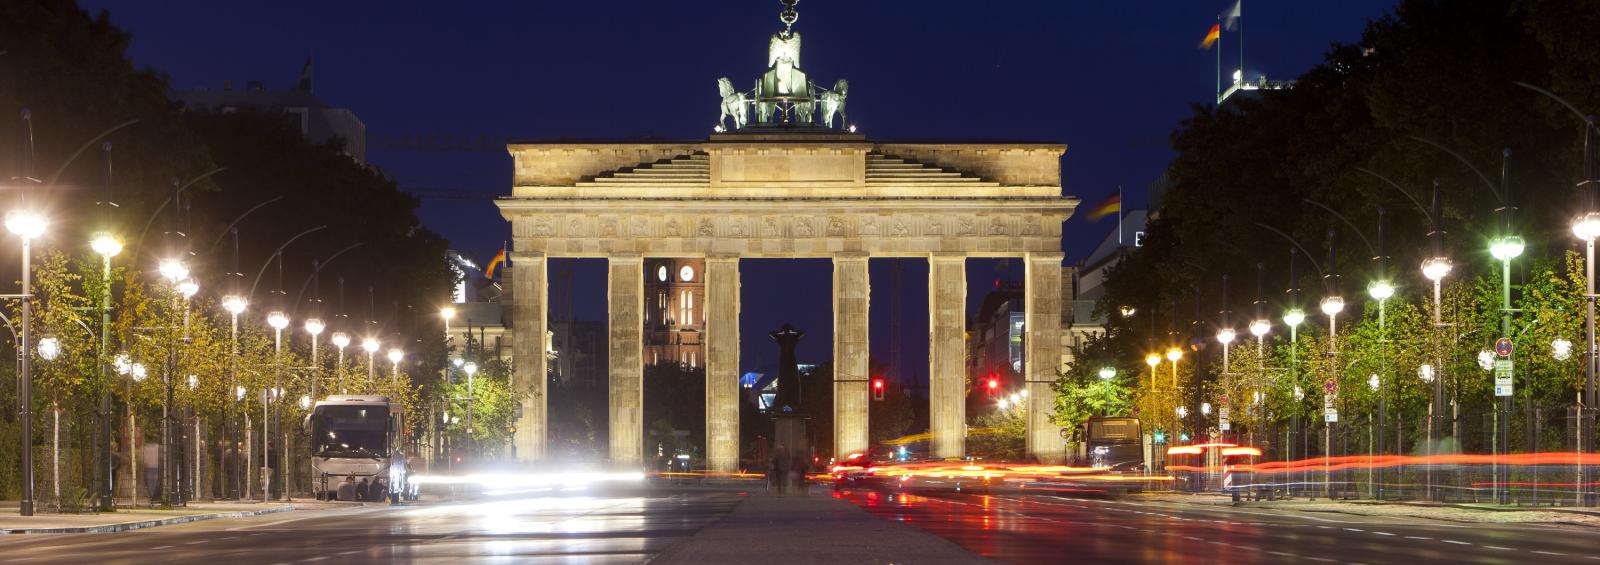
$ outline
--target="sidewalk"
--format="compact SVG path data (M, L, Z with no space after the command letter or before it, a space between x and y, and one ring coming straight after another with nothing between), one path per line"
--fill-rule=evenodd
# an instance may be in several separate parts
M993 563L950 542L910 525L876 518L848 501L834 498L829 489L814 489L809 497L778 497L759 491L753 492L729 515L670 548L652 560L651 564L760 563L767 565L787 563L828 563L832 565L855 563L920 563L981 564Z
M186 507L167 510L146 508L134 509L121 509L116 512L75 514L38 513L30 517L20 516L15 505L0 509L0 534L75 533L110 533L220 518L234 518L300 510L337 507L354 503L334 503L311 501L297 501L290 503L229 502L207 503L191 503Z
M1214 493L1181 494L1177 493L1148 493L1137 497L1138 500L1174 503L1309 512L1327 512L1363 516L1388 517L1409 517L1468 523L1540 523L1567 524L1600 527L1600 509L1578 508L1523 507L1486 504L1454 504L1427 502L1381 502L1369 500L1338 501L1314 500L1245 501L1235 504L1229 495Z

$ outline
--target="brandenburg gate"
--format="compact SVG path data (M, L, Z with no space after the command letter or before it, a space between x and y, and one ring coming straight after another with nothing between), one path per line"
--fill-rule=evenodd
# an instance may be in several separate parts
M515 389L524 394L514 440L518 460L538 460L546 455L548 262L557 258L602 258L608 261L609 457L618 468L643 465L644 265L645 258L704 258L707 452L709 469L730 472L739 468L740 260L747 258L828 258L833 263L834 453L843 454L868 449L869 373L868 323L870 258L919 258L929 262L931 456L956 458L964 454L967 382L965 362L966 260L973 257L1021 258L1025 266L1025 377L1028 397L1026 444L1029 454L1045 462L1060 462L1065 454L1059 430L1050 420L1061 353L1062 283L1061 227L1078 202L1062 195L1059 160L1067 146L1043 143L873 141L844 122L845 81L822 93L799 68L800 34L791 30L793 2L785 2L784 29L772 35L767 71L749 93L735 91L727 79L720 80L723 117L734 125L696 141L533 142L508 145L515 164L512 194L496 201L514 234L509 277Z

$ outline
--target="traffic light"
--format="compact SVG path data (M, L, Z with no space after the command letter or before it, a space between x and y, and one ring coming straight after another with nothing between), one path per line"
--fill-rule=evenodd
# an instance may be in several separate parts
M1153 442L1158 445L1166 443L1166 436L1165 432L1158 431L1153 434Z
M988 394L990 398L998 397L1000 384L998 377L994 375L990 375L987 379L986 384Z
M885 389L886 388L884 379L880 377L872 378L872 399L875 401L884 401Z

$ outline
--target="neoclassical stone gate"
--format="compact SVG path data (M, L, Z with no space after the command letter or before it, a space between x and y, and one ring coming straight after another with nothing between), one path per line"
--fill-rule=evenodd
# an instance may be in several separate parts
M1060 461L1064 454L1059 431L1049 420L1053 396L1049 390L1061 358L1061 226L1078 201L1061 195L1059 158L1067 148L1062 144L873 142L858 134L802 128L792 132L743 130L693 142L552 142L509 145L515 165L513 194L496 202L513 229L514 247L509 275L513 319L514 387L527 392L514 440L518 460L538 460L546 455L546 395L547 263L552 258L603 258L608 261L610 454L615 465L637 468L643 461L642 381L644 259L648 257L705 257L707 454L712 470L735 471L739 461L739 261L744 258L827 258L833 261L835 452L847 453L868 448L868 262L871 257L923 258L929 261L931 449L939 458L963 455L965 431L965 260L971 257L1012 257L1025 261L1025 376L1029 394L1027 450L1042 461Z

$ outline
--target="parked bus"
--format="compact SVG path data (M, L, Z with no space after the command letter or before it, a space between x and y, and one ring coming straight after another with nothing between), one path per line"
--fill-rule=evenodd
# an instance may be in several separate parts
M369 484L381 479L386 484L392 500L395 494L405 492L407 472L405 456L401 450L401 415L399 405L384 396L370 395L336 395L316 402L307 418L314 479L319 499L336 499L338 486L348 477L358 482L365 479Z

